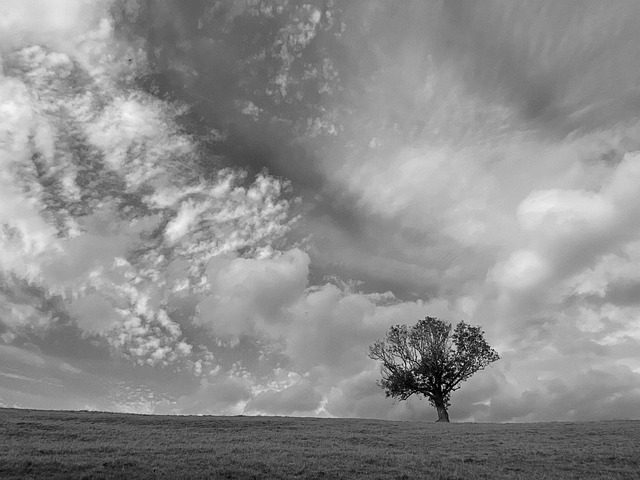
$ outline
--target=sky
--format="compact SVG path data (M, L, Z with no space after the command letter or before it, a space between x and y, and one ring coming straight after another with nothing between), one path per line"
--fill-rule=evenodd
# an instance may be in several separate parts
M435 421L435 411L422 397L394 403L376 384L380 366L367 356L369 346L395 324L413 324L427 315L482 326L487 341L503 358L471 378L452 396L451 417L454 421L493 422L573 421L640 418L640 39L640 5L634 0L535 0L521 3L504 0L187 0L4 0L0 32L0 406L161 414L279 415Z

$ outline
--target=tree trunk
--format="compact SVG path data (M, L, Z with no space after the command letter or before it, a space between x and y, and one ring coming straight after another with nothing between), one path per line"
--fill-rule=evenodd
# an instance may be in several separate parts
M450 422L448 413L446 407L444 403L438 402L436 403L436 407L438 414L438 418L437 422L444 422L448 423Z

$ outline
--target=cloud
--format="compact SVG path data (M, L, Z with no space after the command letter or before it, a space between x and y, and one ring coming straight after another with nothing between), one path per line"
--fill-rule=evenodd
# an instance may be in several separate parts
M215 333L220 336L249 332L253 327L268 332L271 324L278 324L286 318L285 309L301 296L307 284L309 256L297 248L272 258L258 259L213 259L209 264L207 272L210 283L210 295L200 303L198 322L210 326Z
M55 0L51 1L43 0L8 0L5 4L5 14L2 19L0 41L3 48L16 48L26 44L49 43L55 43L59 45L73 39L89 30L94 22L104 14L109 2L105 1L95 2L88 2L84 0Z
M57 358L31 350L0 344L0 402L6 406L20 408L61 409L81 409L84 403L91 397L97 393L99 384L93 376ZM70 399L69 388L74 394Z
M316 390L312 382L303 380L281 390L267 390L259 393L254 396L245 408L245 412L276 415L294 415L299 416L305 414L313 414L317 412L321 406L322 398L321 393Z
M170 405L169 410L164 409L164 413L193 413L219 415L235 415L242 414L245 406L252 396L249 383L241 378L228 377L217 379L213 381L206 379L201 380L200 385L194 393L180 397L175 402ZM162 411L155 410L160 414Z
M503 384L498 392L494 394L489 408L479 418L485 421L570 421L603 420L619 418L634 418L637 414L632 405L640 394L637 388L638 374L623 366L609 366L597 368L576 368L572 365L563 379L555 378L539 379L539 387L522 392Z
M203 174L199 145L176 123L179 117L188 113L188 106L163 101L141 91L131 80L146 67L133 46L116 40L105 6L72 1L43 23L29 23L29 12L40 7L38 2L26 2L12 9L6 34L12 40L3 45L3 74L0 78L0 108L2 112L2 206L0 212L2 251L0 262L3 293L3 339L14 343L31 337L30 328L37 326L40 336L55 328L79 328L86 343L107 341L115 353L137 364L188 370L196 376L214 369L211 353L205 345L188 341L172 315L188 324L191 320L178 314L170 301L201 295L206 281L204 269L211 257L242 252L249 259L266 251L289 230L290 216L286 182L261 172L250 179L245 171L221 168ZM42 34L22 36L20 32L42 27ZM20 297L16 284L22 287L33 306ZM46 10L55 5L40 5Z
M90 294L80 298L72 303L69 307L69 313L78 320L76 320L81 329L91 333L102 333L112 328L117 324L121 322L121 318L114 309L112 305L102 297L96 294Z
M70 385L78 397L66 405L143 412L314 415L430 419L431 407L419 398L393 404L376 385L378 366L366 356L368 346L394 323L412 323L429 314L481 325L504 359L476 376L454 395L452 415L464 420L505 421L610 418L617 414L637 418L638 330L638 182L640 174L638 105L637 22L640 11L634 1L604 7L596 1L559 3L545 0L515 6L498 0L390 3L369 0L291 5L281 2L236 2L210 9L186 2L117 2L33 2L9 2L1 27L0 138L0 339L16 364L4 373L0 401L6 404L65 405L59 391ZM71 356L54 371L18 360L26 355L46 362L63 353ZM92 385L83 389L71 372ZM116 394L101 399L109 386Z
M494 279L506 289L525 290L535 290L542 285L559 282L587 268L593 268L603 254L618 250L628 242L633 240L638 233L637 210L640 200L629 186L637 176L639 162L636 153L628 153L617 166L611 168L609 176L604 179L598 192L583 190L555 189L533 191L517 206L517 216L527 244L527 248L513 252L505 262L497 265L491 273Z
M471 321L485 325L501 351L527 350L525 363L534 369L533 350L557 344L571 336L584 336L592 320L600 333L557 358L558 362L579 357L596 371L610 368L602 357L587 355L601 345L637 335L630 309L602 305L610 282L622 273L621 264L633 264L637 227L637 199L631 185L636 177L637 117L620 99L635 97L636 67L625 68L630 57L626 47L637 40L631 32L631 23L591 3L578 10L539 1L529 6L506 6L499 2L445 2L441 19L450 32L435 28L420 37L420 52L410 46L415 34L408 16L425 12L413 4L393 15L375 17L390 32L399 32L394 22L409 21L398 41L381 44L376 59L379 68L349 125L360 134L346 156L333 152L322 164L328 181L337 192L349 191L342 199L358 206L351 209L361 231L347 236L340 224L324 220L316 232L333 232L322 246L338 252L358 251L345 261L352 271L368 279L377 277L380 251L386 260L403 260L401 252L414 247L400 232L414 233L415 253L404 269L420 271L425 290L464 308ZM491 393L480 400L485 403L460 405L481 419L501 390L513 388L531 408L552 409L533 400L540 390L535 378L520 377L497 364L495 368L513 384L495 376ZM619 66L611 84L599 77L603 64ZM616 7L633 17L640 13L632 3L622 2ZM556 38L564 47L555 49L545 47L546 38ZM591 294L592 303L577 311L572 308ZM320 260L330 262L328 254L319 253ZM577 384L570 385L567 392L578 392ZM402 103L404 92L413 100ZM604 35L598 25L609 25ZM535 28L517 28L534 22Z

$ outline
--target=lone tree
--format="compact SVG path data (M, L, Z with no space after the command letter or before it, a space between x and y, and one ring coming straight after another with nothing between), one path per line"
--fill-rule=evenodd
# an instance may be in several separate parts
M462 382L470 378L473 374L500 359L499 354L489 346L483 337L484 333L479 326L471 326L461 321L452 332L452 325L435 317L426 317L413 326L399 325L391 327L387 333L386 340L379 340L370 346L369 357L382 362L381 367L382 380L376 383L385 390L386 396L405 400L414 394L424 395L437 410L439 422L449 422L448 409L452 392L460 388Z

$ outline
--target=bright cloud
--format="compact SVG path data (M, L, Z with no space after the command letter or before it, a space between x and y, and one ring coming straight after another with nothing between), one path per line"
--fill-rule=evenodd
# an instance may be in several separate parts
M304 293L308 275L309 256L296 248L275 258L251 259L213 259L210 263L206 274L210 281L210 293L199 305L199 314L198 321L211 327L216 334L222 335L247 333L253 328L269 333L272 325L276 326L287 318L286 309Z

